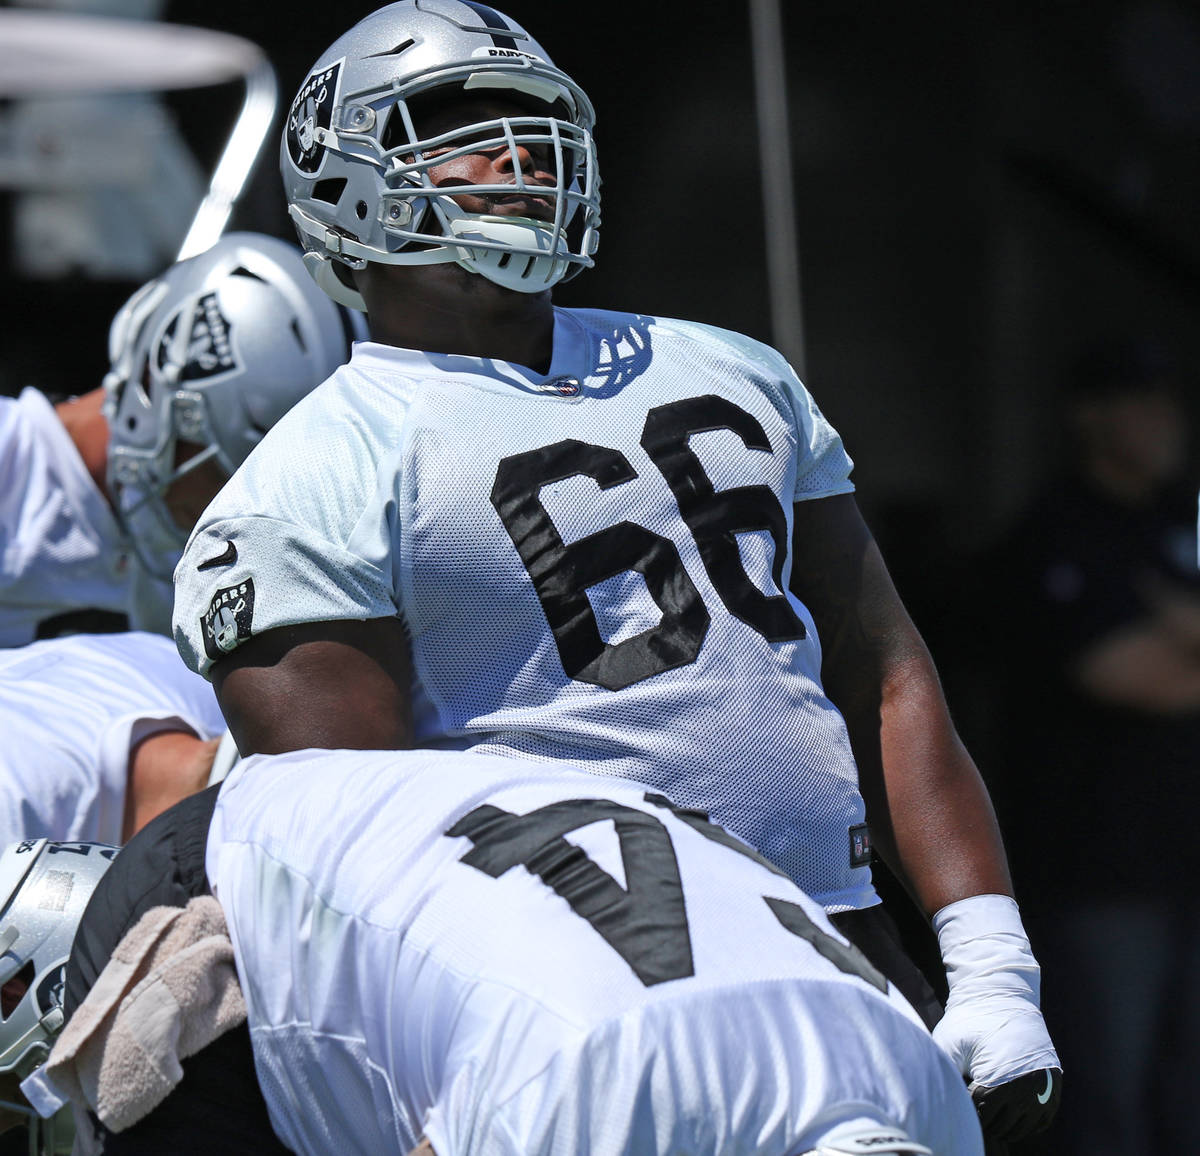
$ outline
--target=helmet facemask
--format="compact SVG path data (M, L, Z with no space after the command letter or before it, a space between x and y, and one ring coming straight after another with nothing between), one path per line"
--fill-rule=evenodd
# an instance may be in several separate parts
M381 219L385 233L416 250L430 247L506 288L536 293L577 272L596 244L596 165L590 134L568 119L565 103L550 85L538 86L538 93L506 87L499 81L513 78L475 73L460 87L437 86L396 101L383 132L386 192L381 195ZM470 122L433 136L421 136L422 109L491 94L526 108L525 113ZM436 185L431 171L462 157L498 150L511 159L512 183ZM548 202L553 214L547 218L472 212L462 207L458 198L492 199L523 194ZM539 157L540 176L549 175L553 183L532 179L517 158L523 152Z
M116 855L118 849L103 844L56 842L38 839L11 844L0 850L0 1101L0 1124L4 1129L22 1122L30 1128L29 1152L50 1156L70 1153L74 1131L69 1107L46 1119L40 1119L17 1089L20 1081L44 1064L65 1021L62 1006L66 967L75 932L91 894Z

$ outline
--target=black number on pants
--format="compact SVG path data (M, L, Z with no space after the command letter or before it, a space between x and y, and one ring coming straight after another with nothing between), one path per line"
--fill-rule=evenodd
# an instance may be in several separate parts
M696 660L711 619L673 541L627 520L566 546L539 498L542 487L580 474L594 479L602 490L636 479L638 473L618 450L570 439L501 460L490 498L528 571L554 637L565 672L570 678L616 690ZM772 452L762 426L752 415L714 394L657 407L648 413L640 442L665 479L696 542L704 566L726 609L771 642L804 639L806 628L784 595L767 596L750 581L741 563L736 534L767 529L774 542L773 580L780 588L787 547L785 513L769 486L757 485L716 492L688 441L693 434L721 429L733 431L748 449ZM627 571L640 572L662 616L657 626L616 644L605 643L586 593L588 587Z

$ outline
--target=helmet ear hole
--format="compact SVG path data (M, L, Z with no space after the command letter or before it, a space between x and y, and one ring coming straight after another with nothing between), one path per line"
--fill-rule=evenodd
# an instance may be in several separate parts
M330 178L317 182L314 186L312 194L313 199L337 206L349 180L345 178Z

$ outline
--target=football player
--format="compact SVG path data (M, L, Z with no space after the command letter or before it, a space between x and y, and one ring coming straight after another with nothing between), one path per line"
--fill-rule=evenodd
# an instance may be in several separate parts
M710 326L632 313L556 308L552 286L591 264L597 247L600 187L589 98L524 29L491 7L463 0L401 0L366 17L323 53L295 97L280 155L289 206L314 277L336 300L367 311L371 337L321 390L291 410L203 516L177 572L175 631L187 663L212 678L242 753L324 747L462 746L565 763L650 784L681 805L700 807L788 872L935 1022L941 1010L923 978L899 949L870 878L872 846L895 870L936 926L951 992L937 1035L1009 1136L1045 1122L1056 1101L1059 1063L1039 1010L1039 972L1021 922L989 796L949 717L933 664L858 513L844 445L782 356L763 344Z
M960 1076L907 1003L783 873L717 826L637 784L534 762L462 752L309 751L245 759L223 783L159 818L129 844L84 917L69 968L67 1003L72 1010L100 974L114 934L146 907L144 880L154 877L155 903L185 902L178 879L215 894L225 913L246 1004L254 1065L272 1134L247 1103L240 1128L228 1108L243 1094L236 1071L211 1071L206 1048L162 1105L115 1137L100 1126L100 1151L175 1153L233 1150L371 1154L408 1152L421 1142L437 1156L572 1154L864 1153L975 1156L983 1151L978 1119ZM48 1078L25 1086L37 1103L57 1103L53 1071Z
M0 1132L21 1126L29 1131L28 1152L33 1156L63 1156L72 1151L74 1132L71 1112L67 1109L41 1121L19 1090L19 1082L43 1064L65 1020L62 1007L66 965L78 923L93 891L115 857L115 847L85 842L56 842L38 838L6 845L0 853L0 990Z
M225 725L210 685L183 666L171 640L159 634L131 632L62 637L0 652L0 832L0 845L23 839L90 840L120 845L156 814L208 784Z
M223 237L206 253L177 264L138 290L116 315L109 336L111 368L101 387L53 407L39 390L27 387L17 399L0 399L0 646L21 646L31 640L87 630L147 629L170 633L171 574L191 526L207 502L280 415L347 358L351 337L363 333L361 324L314 287L294 246L263 234L235 233Z

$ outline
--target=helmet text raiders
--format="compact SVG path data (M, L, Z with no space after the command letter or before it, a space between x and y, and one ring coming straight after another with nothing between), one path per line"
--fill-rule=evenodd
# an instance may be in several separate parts
M336 41L316 62L293 101L282 133L281 166L291 215L306 251L305 260L319 285L336 300L360 310L366 307L343 266L360 269L366 262L405 265L453 262L506 288L537 293L592 264L598 241L600 184L592 135L594 111L583 89L551 63L544 49L521 27L497 11L473 0L400 0L369 15ZM538 150L554 183L532 182L515 163L512 183L453 184L454 195L491 199L531 189L552 208L543 218L468 212L431 180L430 167L486 149ZM422 138L422 112L461 97L492 97L514 106L518 115L503 115Z
M109 335L111 369L105 379L105 413L109 426L107 485L118 518L145 569L158 578L170 578L191 527L178 525L164 502L168 489L179 478L212 458L231 475L267 431L289 409L348 359L351 341L366 336L362 318L335 305L312 285L296 247L270 236L236 231L221 238L206 252L174 265L135 293L115 317ZM183 463L176 459L179 442L193 443L200 450Z

